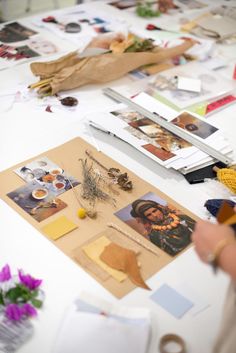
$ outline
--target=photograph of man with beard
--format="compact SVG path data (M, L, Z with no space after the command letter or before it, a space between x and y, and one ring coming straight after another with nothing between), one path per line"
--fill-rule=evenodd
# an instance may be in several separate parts
M179 210L171 209L167 206L163 206L154 201L150 200L137 199L132 204L131 216L137 218L141 218L143 222L145 228L147 232L148 237L150 241L172 256L176 255L179 252L185 248L191 241L191 234L194 227L195 221L188 216L183 214L177 214Z
M131 204L115 214L127 224L164 251L170 255L174 256L187 247L191 242L191 235L193 231L195 223L193 219L171 205L166 203L166 201L160 198L153 193L148 193L141 198L136 200Z

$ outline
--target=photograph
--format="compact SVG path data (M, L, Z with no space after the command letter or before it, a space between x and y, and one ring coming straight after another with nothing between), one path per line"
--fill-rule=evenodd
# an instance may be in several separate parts
M174 256L186 248L191 242L191 235L194 229L195 221L190 217L152 192L149 192L117 212L115 214L118 218L169 255Z
M185 130L203 139L205 139L210 136L218 130L217 128L201 120L187 112L183 112L170 122Z
M143 148L147 151L152 154L159 159L164 162L165 161L167 161L172 158L176 156L175 154L165 150L152 144L146 144L141 146Z
M37 32L32 30L31 29L21 25L21 24L17 22L13 22L2 26L0 30L0 41L4 43L11 43L23 41L27 40L31 36L37 34Z
M7 194L8 197L12 200L26 212L33 217L36 221L40 222L44 220L63 209L68 205L61 200L55 197L57 196L52 192L45 188L40 184L36 181L31 182L26 184Z
M24 26L18 22L12 22L4 26L9 30L10 30L15 33L17 33L28 38L33 35L39 33L29 28Z
M193 146L190 143L165 129L151 119L145 117L139 113L129 109L125 108L117 111L112 111L111 114L122 120L128 124L128 127L123 129L128 132L140 140L146 141L147 143L141 146L143 148L149 152L162 161L166 161L176 156L176 152L182 149Z
M59 166L50 160L46 157L41 157L41 158L23 166L22 166L13 171L27 182L36 181L42 186L56 195L60 195L70 189L72 184L73 188L81 183L72 176L67 175L65 171Z
M172 152L172 153L178 150L184 148L189 147L192 145L190 143L186 141L162 127L158 124L148 118L143 118L129 123L130 126L140 131L149 137L155 140L156 143L163 149L168 152Z

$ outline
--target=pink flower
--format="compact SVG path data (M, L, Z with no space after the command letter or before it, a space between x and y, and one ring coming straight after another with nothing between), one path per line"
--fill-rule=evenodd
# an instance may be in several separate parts
M24 275L22 271L20 270L19 269L18 274L19 278L21 283L25 285L25 286L31 290L34 290L40 286L42 282L42 280L36 279L32 277L32 276L28 274L29 275Z
M10 268L8 264L6 264L2 269L0 272L0 282L9 281L7 280L11 279L12 276L11 275Z
M11 320L16 321L20 321L22 317L24 314L21 308L21 307L16 304L9 304L6 308L5 313L8 319Z
M27 316L35 316L37 315L37 311L36 310L31 304L25 303L22 307L22 313Z

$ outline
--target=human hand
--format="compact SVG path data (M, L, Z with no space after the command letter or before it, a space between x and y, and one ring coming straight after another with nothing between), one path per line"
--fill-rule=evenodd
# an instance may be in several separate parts
M232 228L226 225L220 224L213 224L209 222L205 221L200 221L196 223L194 232L192 234L192 240L195 246L195 249L198 255L203 262L208 262L208 255L214 252L218 244L226 238L228 244L235 242L234 232Z

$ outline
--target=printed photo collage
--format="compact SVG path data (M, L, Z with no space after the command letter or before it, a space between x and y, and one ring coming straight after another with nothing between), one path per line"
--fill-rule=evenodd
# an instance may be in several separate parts
M26 212L33 217L36 221L40 222L63 209L68 205L58 197L58 196L75 186L81 183L73 177L66 174L64 170L46 157L41 158L21 167L20 167L13 171L27 183L6 195Z
M50 55L59 52L59 50L57 46L46 38L41 35L36 31L24 25L17 21L6 24L2 24L0 28L0 69L3 69L18 63L27 61L27 60L38 57Z

